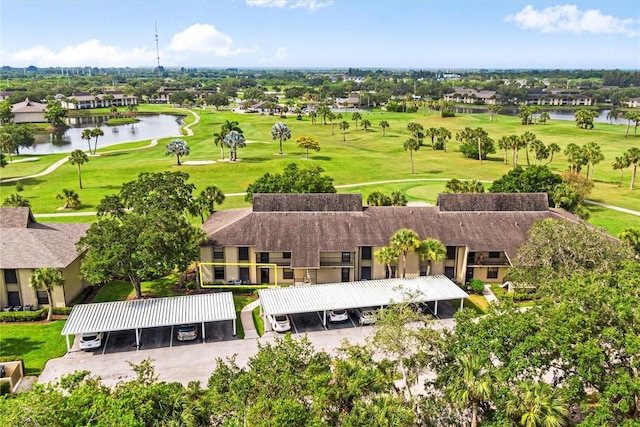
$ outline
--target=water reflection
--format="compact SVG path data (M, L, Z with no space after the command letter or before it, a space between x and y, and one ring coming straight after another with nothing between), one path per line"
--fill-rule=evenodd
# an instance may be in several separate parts
M137 117L140 121L134 124L125 124L110 126L103 123L109 118L107 116L87 117L79 117L69 119L70 128L53 132L35 134L36 142L31 148L21 150L21 154L46 154L70 152L76 149L87 150L87 141L81 138L82 130L98 127L103 130L104 135L99 137L98 148L126 142L132 142L158 138L162 138L181 135L180 128L183 123L182 116L178 116L166 114L159 114L155 115L142 115ZM95 144L95 137L90 141Z

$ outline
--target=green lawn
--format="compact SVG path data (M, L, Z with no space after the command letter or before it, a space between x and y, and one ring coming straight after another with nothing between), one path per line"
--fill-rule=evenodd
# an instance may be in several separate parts
M25 365L25 375L39 375L42 371L46 363L49 359L63 356L66 352L66 347L65 338L60 334L65 322L64 320L51 321L53 322L15 323L5 323L0 326L0 356L4 356L17 355L23 358ZM73 345L73 337L70 337L70 344Z
M237 336L239 338L244 338L244 331L241 320L241 311L243 307L257 299L257 296L252 294L234 294L234 302L236 313L237 318L236 322Z
M101 287L92 302L99 302L122 301L132 298L135 294L133 286L129 281L113 281ZM183 293L173 290L173 286L178 282L176 276L167 276L151 281L145 281L141 283L141 290L143 294L147 294L156 297L166 297L184 295Z
M209 185L218 185L226 194L244 192L249 184L264 173L281 171L287 163L296 162L302 165L320 165L333 180L335 185L421 178L446 180L451 178L493 180L509 171L512 166L503 164L503 153L499 151L482 164L476 160L464 158L458 150L458 142L449 141L447 152L431 150L429 139L414 156L416 174L411 174L409 153L403 149L403 143L410 135L406 128L409 121L421 123L425 128L444 126L454 134L467 127L483 127L495 141L504 135L532 132L545 144L558 143L563 149L570 142L582 145L593 140L601 146L605 159L595 167L595 187L589 199L640 211L639 190L629 191L630 169L626 169L623 186L618 188L619 172L610 168L611 161L640 139L624 136L626 126L597 123L593 130L579 130L572 121L553 120L544 125L521 126L518 118L498 115L490 122L488 114L465 115L444 119L432 112L409 114L374 111L362 115L373 123L368 132L356 128L348 113L342 118L351 124L344 137L337 126L323 125L320 120L314 126L308 118L298 122L293 114L287 117L251 114L236 114L229 111L195 110L201 117L201 122L193 126L195 136L183 138L189 145L191 154L182 160L219 160L220 148L214 145L212 136L226 119L239 121L247 142L247 147L239 149L237 163L219 162L208 165L175 167L175 159L165 155L165 147L171 138L161 139L157 146L139 150L112 152L127 146L105 147L101 156L93 157L82 168L84 189L78 189L76 167L67 163L48 176L21 180L24 187L23 196L29 198L35 214L57 212L61 202L54 197L65 187L79 192L82 205L80 211L94 211L104 195L117 192L123 182L134 180L141 171L155 172L180 170L189 173L197 191ZM413 182L373 185L341 189L340 192L362 193L365 199L370 191L399 189L405 191L409 200L424 200L434 203L445 182ZM63 156L50 154L35 162L12 163L1 170L2 178L22 176L41 171ZM614 213L608 221L608 213L596 211L593 222L613 231L637 219L625 214L621 220ZM292 130L292 139L283 143L285 155L278 155L278 142L271 139L270 128L278 121L284 121ZM311 135L320 141L321 152L310 154L310 160L306 160L304 151L296 147L295 139L302 135ZM229 196L220 209L250 206L240 196ZM566 171L568 164L564 155L558 153L549 167L558 172ZM145 105L140 107L141 112L174 111L165 106ZM8 183L2 186L2 195L12 193L16 184ZM383 138L378 123L385 119L390 125ZM93 221L95 217L74 217L71 221ZM127 145L136 148L147 145L146 141ZM520 164L526 164L525 153L520 151ZM190 114L185 121L194 121Z

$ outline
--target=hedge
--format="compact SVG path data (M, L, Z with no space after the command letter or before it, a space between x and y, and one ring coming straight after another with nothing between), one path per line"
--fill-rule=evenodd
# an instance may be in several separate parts
M34 311L18 311L0 312L0 322L25 322L42 320L46 315L48 309L42 309Z
M69 315L73 307L58 307L53 309L53 314L58 315Z

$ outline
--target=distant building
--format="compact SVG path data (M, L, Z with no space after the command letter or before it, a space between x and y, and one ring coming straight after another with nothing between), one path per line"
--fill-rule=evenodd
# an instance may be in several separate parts
M70 110L78 109L107 108L112 106L123 107L130 105L137 105L137 96L125 95L122 92L114 91L95 95L85 92L75 93L60 102L63 107Z
M589 106L593 105L593 98L584 96L577 92L573 92L556 89L545 91L532 91L527 94L527 98L525 102L527 105L550 106Z
M636 97L638 98L632 98L626 101L621 102L624 104L625 104L626 107L631 108L636 108L640 107L640 97Z
M46 108L46 104L35 102L26 98L25 101L12 105L13 123L46 123L47 121L44 114Z
M360 98L359 94L355 93L351 93L349 97L345 98L336 98L336 99L335 103L337 108L355 108L360 106Z
M472 104L482 104L491 105L497 103L497 96L496 91L483 90L479 91L474 89L462 88L455 88L455 91L444 95L445 101L452 101L457 103Z

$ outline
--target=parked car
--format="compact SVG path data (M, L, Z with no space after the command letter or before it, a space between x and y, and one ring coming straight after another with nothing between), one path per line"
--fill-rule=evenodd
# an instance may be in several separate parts
M97 333L85 333L81 335L80 342L80 350L92 350L101 347L103 335L102 331Z
M359 325L374 324L377 319L376 315L377 313L377 309L372 307L368 307L364 308L357 308L355 311L355 315L358 320Z
M291 323L289 315L278 315L274 316L268 315L268 320L271 325L272 329L277 332L285 332L291 330Z
M183 325L178 327L177 333L177 337L178 341L191 341L197 339L197 330L196 326L192 324L193 325Z
M329 313L329 321L332 322L341 322L345 321L349 319L349 315L347 311L347 310L342 309L340 310L331 310Z

